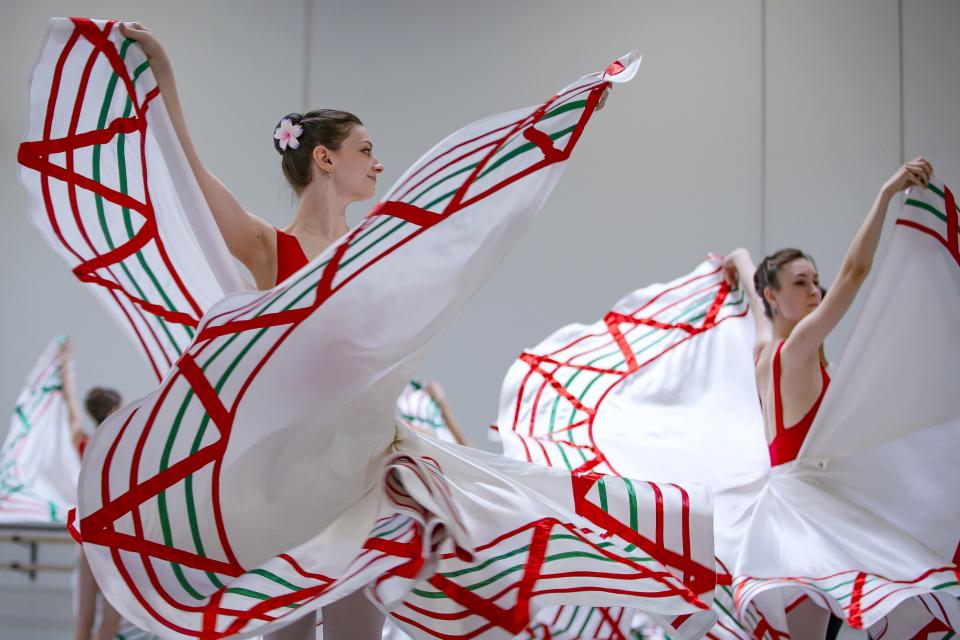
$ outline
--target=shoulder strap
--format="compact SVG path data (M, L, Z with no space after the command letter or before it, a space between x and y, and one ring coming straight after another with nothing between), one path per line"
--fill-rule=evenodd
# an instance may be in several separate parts
M780 387L781 367L780 356L784 341L781 341L776 350L773 360L773 376L774 398L774 407L777 433L784 431L785 427L783 423L782 403Z

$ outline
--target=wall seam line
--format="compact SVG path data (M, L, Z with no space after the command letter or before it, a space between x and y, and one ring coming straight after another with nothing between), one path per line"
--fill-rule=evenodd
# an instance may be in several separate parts
M760 106L761 110L760 135L760 216L761 255L766 256L768 243L767 232L767 115L767 36L767 0L761 0L760 7L761 35L760 50Z

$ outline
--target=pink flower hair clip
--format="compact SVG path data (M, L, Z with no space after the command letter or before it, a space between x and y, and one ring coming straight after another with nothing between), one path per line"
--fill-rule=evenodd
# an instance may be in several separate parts
M303 130L302 126L298 124L294 124L290 118L285 118L281 120L280 124L275 130L274 137L278 142L281 151L289 147L293 149L299 148L300 144L298 139L302 134Z

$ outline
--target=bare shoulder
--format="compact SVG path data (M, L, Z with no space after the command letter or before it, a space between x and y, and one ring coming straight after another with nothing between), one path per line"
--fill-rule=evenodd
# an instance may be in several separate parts
M754 355L754 360L755 368L759 370L769 368L776 350L780 343L773 340L766 340L764 341L759 341L755 344Z
M758 337L754 344L753 351L753 360L755 367L759 365L761 359L765 358L769 360L770 347L772 341L768 338Z
M276 229L268 222L253 213L248 213L251 220L251 229L254 243L257 250L261 250L265 248L272 249L275 253L276 245Z
M772 376L772 362L775 351L775 345L770 342L759 345L754 355L754 370L758 393L763 394L762 389L766 388Z
M819 353L819 345L813 346L809 340L791 340L792 334L784 343L780 353L781 367L785 369L791 369L798 368L807 369L813 367L818 367L820 358Z
M251 221L250 231L243 254L236 256L250 272L254 279L259 290L272 287L276 279L277 259L277 233L275 228L260 217L253 214L249 214Z

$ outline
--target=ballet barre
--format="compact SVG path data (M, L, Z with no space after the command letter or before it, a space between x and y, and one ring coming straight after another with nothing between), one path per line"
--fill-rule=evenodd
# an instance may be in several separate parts
M8 570L26 574L33 582L39 573L44 572L69 573L74 569L72 565L39 562L39 545L70 545L75 544L66 531L63 525L56 524L6 523L0 525L0 544L4 543L25 546L28 550L29 559L23 562L15 561L0 562L0 570Z
M18 572L25 573L34 579L39 572L52 572L69 573L73 571L74 566L68 565L12 562L10 563L0 563L0 570L10 570Z

